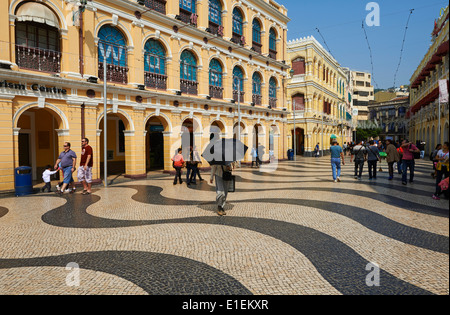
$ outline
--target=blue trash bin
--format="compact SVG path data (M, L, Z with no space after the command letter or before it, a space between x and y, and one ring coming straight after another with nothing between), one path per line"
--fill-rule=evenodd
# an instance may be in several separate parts
M20 166L22 167L17 167L15 170L15 192L16 196L23 196L28 195L33 193L32 178L32 168L27 166Z
M294 160L294 151L293 149L289 149L288 152L288 160Z

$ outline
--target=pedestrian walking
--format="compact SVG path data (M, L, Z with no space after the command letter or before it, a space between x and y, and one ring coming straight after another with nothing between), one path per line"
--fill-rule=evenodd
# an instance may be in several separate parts
M397 163L397 169L399 175L400 173L400 176L403 172L402 168L403 164L403 149L400 145L400 147L397 147L397 151L400 157L399 161Z
M191 173L192 175L194 171L193 154L193 148L194 147L190 146L189 151L186 157L186 182L187 186L189 186L191 182Z
M196 184L197 175L200 181L204 181L203 180L200 174L199 168L199 164L201 164L201 160L199 152L197 150L196 146L194 146L190 156L192 164L192 172L190 178L190 183L195 184Z
M63 171L64 177L63 183L60 190L56 193L63 194L66 189L70 184L72 188L71 192L74 193L74 182L72 174L76 169L76 164L77 156L74 151L71 150L71 144L68 142L64 142L64 150L59 156L55 164L54 169L58 168L59 163L61 163L60 166Z
M433 173L431 173L431 176L434 178L436 178L437 174L437 170L436 168L438 161L437 163L436 157L438 153L442 148L442 145L440 144L438 144L435 149L430 155L430 159L433 163Z
M419 145L417 147L419 148L420 152L420 158L423 159L425 158L425 148L426 142L420 141L419 140Z
M379 147L375 144L374 140L371 140L367 149L368 173L369 171L369 180L376 179L377 177L377 164L379 161L381 162Z
M93 150L89 143L89 138L82 138L82 151L80 161L80 166L78 170L78 179L83 185L83 190L82 195L90 195L92 186L92 178L93 156Z
M316 158L320 156L320 148L319 144L321 143L317 143L316 147L315 145L314 155Z
M408 168L410 171L410 177L409 182L412 183L414 182L415 160L415 155L414 157L415 152L420 154L420 150L413 144L411 143L407 140L403 140L401 147L403 151L402 162L403 160L402 169L402 183L403 185L407 185L407 178Z
M331 148L330 146L331 155L331 159L332 173L334 182L339 182L342 180L340 179L341 173L341 162L343 166L344 164L345 166L344 152L342 148L338 145L337 141L333 141Z
M251 167L253 168L254 163L255 164L257 168L258 166L258 151L256 147L254 146L252 149L251 154L252 158L252 162Z
M259 143L258 145L257 152L257 161L259 168L262 164L262 158L264 157L265 153L265 147L263 146Z
M58 169L54 170L56 171L51 171L51 166L49 165L48 164L45 168L45 170L42 175L43 180L45 184L43 188L41 190L43 193L47 189L48 192L51 192L51 180L50 176L58 172L60 170Z
M173 185L175 185L177 184L177 180L179 180L179 183L182 184L183 182L181 177L182 175L182 168L184 167L185 163L184 159L182 155L182 150L180 147L177 151L178 153L172 158L173 164L173 166L176 171L174 180Z
M216 196L216 203L218 210L218 215L222 216L227 214L224 209L226 202L228 194L231 173L234 167L234 162L226 165L211 165L211 170L210 183L213 184L215 180Z
M388 164L389 174L389 180L393 180L394 176L394 164L399 162L400 160L400 156L395 146L392 141L392 140L387 139L389 140L386 140L386 153L387 155L386 160Z
M436 181L436 190L434 195L432 199L439 200L442 193L443 192L441 183L443 179L448 179L450 174L450 168L449 163L450 159L449 154L449 142L445 142L442 147L442 149L438 152L436 156L437 164L436 168L437 172ZM448 199L448 190L445 190L446 196Z
M352 163L354 160L355 166L354 178L357 179L361 180L364 164L367 158L367 150L362 140L357 140L357 145L353 147L353 150L351 154L351 158L350 162Z

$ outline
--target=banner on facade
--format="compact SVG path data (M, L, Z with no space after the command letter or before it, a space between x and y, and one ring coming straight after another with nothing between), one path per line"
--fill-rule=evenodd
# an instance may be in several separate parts
M448 100L449 96L448 91L447 80L439 80L439 85L440 103L448 103Z

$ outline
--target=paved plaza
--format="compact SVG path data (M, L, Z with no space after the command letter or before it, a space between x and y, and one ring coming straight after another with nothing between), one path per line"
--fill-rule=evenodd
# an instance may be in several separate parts
M388 181L387 166L384 161L378 179L369 181L366 170L361 181L353 179L353 167L348 158L340 184L332 181L329 157L315 159L300 158L296 161L281 162L274 173L267 164L260 171L247 167L234 172L237 177L237 192L229 195L225 217L216 215L214 187L209 182L209 174L203 174L204 181L195 185L173 185L173 177L165 174L153 174L146 180L123 180L107 188L96 187L91 195L85 196L78 192L61 196L41 193L25 197L0 198L0 294L107 294L270 295L435 294L449 294L449 202L445 199L438 201L431 199L434 188L429 161L418 161L414 183L403 186L398 175L393 181Z

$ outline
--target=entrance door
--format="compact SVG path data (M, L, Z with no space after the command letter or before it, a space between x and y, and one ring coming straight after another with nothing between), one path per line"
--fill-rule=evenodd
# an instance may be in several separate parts
M20 133L19 136L19 166L30 166L31 168L30 147L30 134L26 134Z
M296 141L296 155L303 155L304 153L305 148L304 147L304 129L298 128L296 128L295 140L294 137L294 131L292 131L292 139L293 143L292 148L294 148L294 141Z
M150 130L148 134L149 140L148 148L147 155L148 153L147 162L147 170L155 170L164 168L164 140L162 131L156 131L159 126L150 126Z

